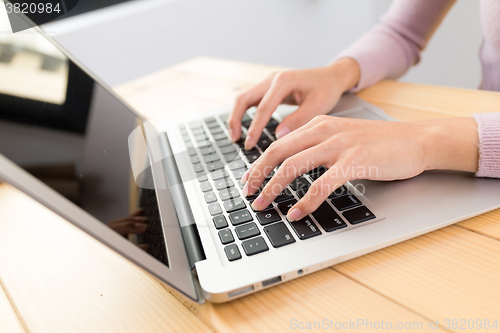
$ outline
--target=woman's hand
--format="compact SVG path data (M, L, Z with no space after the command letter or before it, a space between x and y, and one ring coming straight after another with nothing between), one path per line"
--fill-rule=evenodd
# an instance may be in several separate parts
M328 170L312 184L304 197L289 210L287 217L290 221L298 220L315 211L324 200L335 190L343 184L354 179L391 180L411 178L429 169L448 169L477 172L478 146L477 124L473 118L456 118L410 122L394 122L350 119L322 115L315 118L297 130L283 138L274 142L243 176L240 182L245 183L243 190L244 196L254 194L274 167L283 162L276 173L267 184L252 205L255 210L265 209L286 186L296 178L308 171L320 166L325 166Z
M320 68L282 72L273 74L263 81L240 95L237 99L233 110L228 120L228 129L232 140L237 141L241 135L241 120L247 109L253 106L257 106L257 111L246 136L245 145L246 150L252 148L258 140L262 131L279 104L283 103L300 105L298 109L283 120L277 128L276 135L278 139L305 124L317 115L325 114L331 111L343 93L356 85L360 75L360 70L356 61L351 58L342 58L329 66Z

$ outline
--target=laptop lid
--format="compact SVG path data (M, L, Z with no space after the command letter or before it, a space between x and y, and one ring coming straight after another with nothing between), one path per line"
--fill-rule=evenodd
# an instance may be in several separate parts
M166 173L158 172L170 166L162 160L151 163L143 133L142 118L133 111L108 88L38 28L16 33L0 34L0 178L12 184L112 249L194 300L201 300L197 283L191 271ZM133 166L140 165L141 175L135 175L132 171ZM152 171L156 169L155 174L166 175L152 180ZM147 226L146 230L140 228L143 221ZM159 205L163 213L159 217Z

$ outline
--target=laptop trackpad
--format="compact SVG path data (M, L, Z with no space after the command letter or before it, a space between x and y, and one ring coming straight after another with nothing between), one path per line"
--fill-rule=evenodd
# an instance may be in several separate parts
M387 120L368 109L364 107L360 107L354 109L338 112L332 113L329 115L340 117L371 120Z

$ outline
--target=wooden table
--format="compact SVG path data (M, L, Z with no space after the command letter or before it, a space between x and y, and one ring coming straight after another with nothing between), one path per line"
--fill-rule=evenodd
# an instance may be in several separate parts
M0 332L113 332L216 331L220 332L285 331L313 322L334 321L344 325L343 331L355 331L348 323L359 319L384 325L402 323L413 327L415 331L426 331L430 321L439 320L439 331L443 331L446 319L498 320L500 316L500 209L286 283L226 304L194 304L169 288L164 287L149 275L7 184L0 184ZM133 106L148 117L194 103L202 110L231 103L236 94L280 68L215 59L198 58L118 86L115 90ZM385 81L360 93L360 97L378 106L399 120L467 116L474 112L500 112L500 93L495 93ZM460 326L447 330L461 332Z

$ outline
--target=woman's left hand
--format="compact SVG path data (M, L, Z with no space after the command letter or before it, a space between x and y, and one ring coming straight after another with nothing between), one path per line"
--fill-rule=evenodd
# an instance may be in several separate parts
M287 217L290 221L299 220L316 210L331 193L346 182L356 179L391 180L411 178L429 169L449 169L476 172L477 168L478 151L477 144L477 126L474 118L457 118L408 122L396 122L350 119L322 115L315 118L295 131L276 141L253 164L241 180L245 184L243 191L244 196L254 194L271 171L282 162L279 168L252 205L255 210L265 209L288 184L301 175L319 166L325 166L328 170L311 185L305 196L289 210Z

